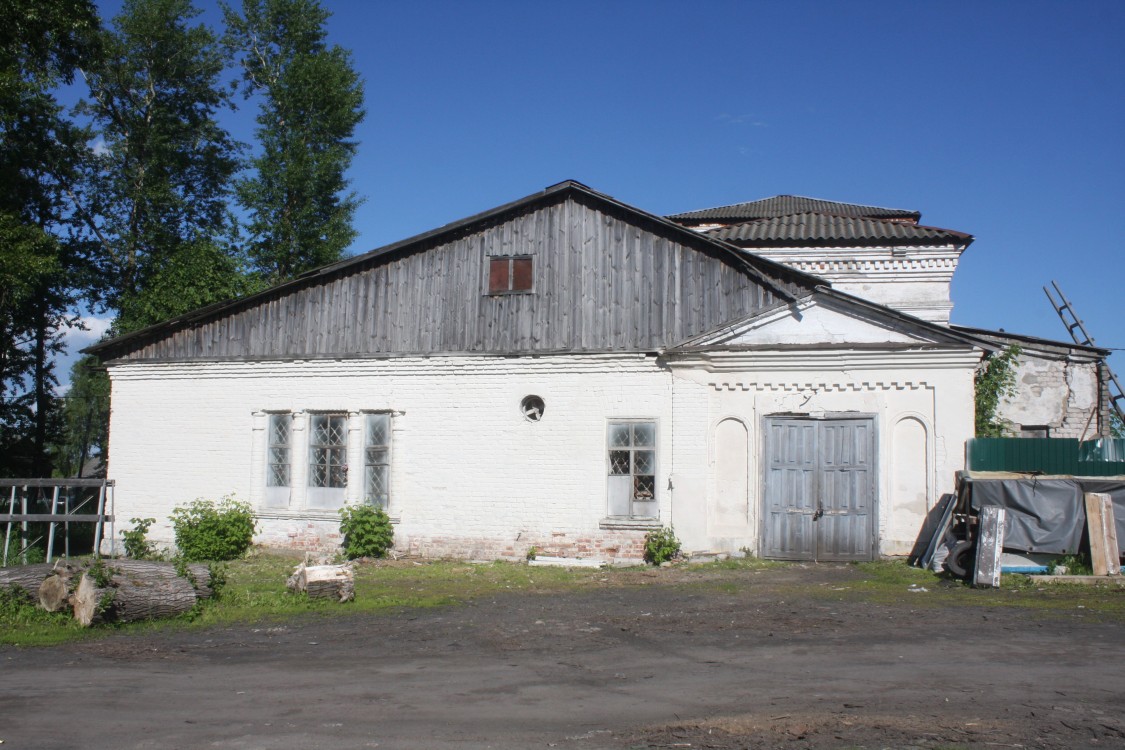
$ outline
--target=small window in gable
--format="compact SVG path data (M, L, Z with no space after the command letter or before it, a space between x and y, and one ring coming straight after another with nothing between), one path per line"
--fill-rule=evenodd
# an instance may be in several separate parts
M531 257L493 257L489 259L489 294L525 293L533 291L533 261Z

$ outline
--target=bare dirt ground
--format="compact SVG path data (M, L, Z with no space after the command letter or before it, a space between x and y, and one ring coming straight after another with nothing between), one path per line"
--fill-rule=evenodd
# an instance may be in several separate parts
M650 585L608 586L549 596L524 594L477 600L469 605L385 615L352 615L229 628L124 635L48 649L0 648L0 738L6 748L555 748L579 750L638 748L1125 748L1125 626L1120 617L995 606L927 605L924 593L903 592L899 603L876 604L846 595L863 573L853 566L822 565L759 571L725 571L712 581L655 575Z

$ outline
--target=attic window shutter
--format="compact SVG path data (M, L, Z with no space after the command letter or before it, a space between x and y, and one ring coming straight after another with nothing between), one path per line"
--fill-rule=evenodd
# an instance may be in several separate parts
M489 279L489 292L493 294L505 292L509 290L509 258L494 258L490 260Z
M530 291L532 288L532 258L516 258L512 260L512 282L510 287L512 291Z
M517 292L530 292L533 288L533 261L532 257L494 257L489 259L489 294L503 294Z

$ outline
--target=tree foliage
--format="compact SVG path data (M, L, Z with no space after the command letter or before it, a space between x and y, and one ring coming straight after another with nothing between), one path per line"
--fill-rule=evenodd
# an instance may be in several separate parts
M76 360L71 369L69 390L61 399L62 433L55 448L55 470L57 475L67 477L105 476L104 460L108 444L108 428L110 385L105 371L97 368L96 358L87 356ZM99 464L93 471L88 468L90 460L100 458Z
M360 200L347 191L346 171L355 152L354 130L364 117L362 83L346 50L326 42L325 22L330 14L314 0L244 0L241 15L229 6L223 6L227 27L226 44L239 58L247 97L260 97L257 134L261 151L251 160L253 175L238 181L237 196L249 214L250 254L255 266L270 284L289 279L307 270L339 259L356 234L351 221Z
M47 477L51 470L49 448L59 427L54 394L53 356L60 348L60 330L73 319L74 294L84 270L85 246L75 231L67 204L68 187L75 181L84 151L85 132L66 117L53 92L57 86L71 82L77 65L90 58L96 48L97 15L92 3L79 0L1 0L0 5L0 183L5 187L0 193L0 474Z
M1022 351L1018 345L1013 344L1002 351L986 357L975 376L975 425L977 437L1002 437L1005 432L1005 424L997 418L997 411L1003 398L1015 393L1016 380L1015 375L1019 357Z
M232 227L227 203L238 162L238 147L217 119L229 102L229 94L220 81L226 61L216 35L206 26L192 22L199 13L188 0L127 0L112 26L100 35L102 55L86 72L91 97L79 109L94 121L99 139L86 193L79 201L87 227L97 240L102 300L120 314L114 328L118 333L132 330L241 291L241 264L237 253L227 241Z
M345 50L327 43L324 27L328 14L315 0L246 0L241 15L224 6L228 27L225 43L200 20L191 0L126 0L108 27L102 26L93 0L0 0L0 203L0 475L76 474L105 447L108 381L86 361L75 366L68 396L57 398L53 359L62 347L61 331L77 323L80 312L110 310L115 316L112 333L125 333L262 287L338 259L355 234L350 223L359 200L347 190L345 174L355 150L354 128L362 119L362 85ZM220 120L232 107L231 52L237 56L246 95L259 103L256 158L248 164ZM54 97L59 87L73 82L80 70L90 96L69 114ZM233 203L237 199L248 211L249 245L240 247ZM246 165L252 168L246 180L235 179Z

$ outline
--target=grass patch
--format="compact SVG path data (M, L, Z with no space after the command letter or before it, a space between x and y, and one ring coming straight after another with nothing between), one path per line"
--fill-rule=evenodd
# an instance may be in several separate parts
M706 593L734 595L750 589L786 600L857 601L899 609L1014 607L1026 609L1031 616L1088 618L1094 620L1125 621L1125 590L1117 588L1039 584L1026 576L1004 576L1001 589L975 589L961 582L911 567L900 561L829 565L830 581L825 582L825 571L806 573L807 565L747 558L734 558L698 565L680 565L665 569L648 567L592 569L584 568L530 567L522 563L471 564L451 561L392 561L360 562L356 568L355 601L345 604L293 595L284 588L296 559L254 550L244 558L225 565L227 583L219 600L205 602L189 615L171 620L80 629L67 612L50 614L0 591L0 645L45 646L118 632L145 632L282 621L300 616L332 616L448 606L514 594L555 594L592 588L643 586L671 586Z
M999 589L975 588L963 581L910 566L901 561L879 561L855 564L856 571L861 574L859 579L839 587L817 587L819 597L837 600L859 600L887 606L901 606L906 604L915 609L958 607L998 607L1027 609L1029 613L1047 616L1089 616L1093 619L1125 620L1125 591L1115 586L1089 586L1041 583L1026 575L1003 575Z
M15 591L0 590L0 644L9 644L23 646L48 646L85 637L91 632L78 626L68 611L48 613L29 601L21 594Z
M475 599L512 593L556 593L591 585L606 585L615 571L592 569L567 569L500 562L480 565L449 561L417 562L364 562L357 565L355 583L356 601L344 604L288 593L284 584L297 562L291 557L253 551L242 559L225 564L226 582L219 600L202 602L190 615L163 621L103 625L88 629L79 628L68 612L50 614L6 594L0 600L0 644L24 646L45 646L117 632L143 632L279 621L306 614L329 616L455 605Z

